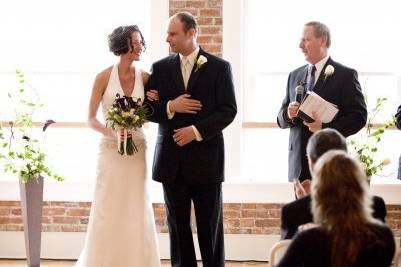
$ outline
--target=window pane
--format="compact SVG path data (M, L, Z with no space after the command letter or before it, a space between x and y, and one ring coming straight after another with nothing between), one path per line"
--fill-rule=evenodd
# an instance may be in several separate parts
M287 182L288 156L288 140L289 130L277 129L243 129L242 136L243 134L242 167L242 176L244 180L250 181ZM399 145L395 149L394 145L399 143L401 139L401 131L397 130L388 130L383 136L382 141L378 146L378 151L376 159L380 161L386 159L390 159L390 164L385 166L383 170L376 176L374 176L372 181L376 183L387 183L396 181L400 152Z
M45 104L45 108L38 112L36 120L51 118L57 121L86 121L89 98L96 74L119 60L109 51L107 37L115 27L122 25L138 24L147 42L150 35L150 14L149 1L137 0L118 0L113 2L99 1L60 1L40 0L38 1L8 1L2 8L0 22L2 26L0 60L0 114L4 120L10 118L9 100L6 96L8 92L15 89L15 70L19 68L26 76L26 80L29 86L34 89L39 97L39 101ZM149 53L144 53L138 67L148 69L150 61Z
M241 160L242 166L242 176L244 180L251 181L285 182L289 180L287 178L288 156L288 141L289 131L281 129L243 129L242 133L243 141L242 156Z
M375 123L383 123L388 121L396 112L397 108L401 103L401 87L400 83L401 79L393 74L371 73L362 73L359 78L361 84L367 97L366 100L367 100L368 110L371 111L375 106L377 99L385 97L387 99L379 112L373 121Z
M34 1L23 0L21 1L7 1L3 4L0 19L0 25L2 25L2 32L0 39L2 46L0 53L1 62L0 71L14 71L17 67L26 71L45 72L81 72L85 71L94 72L99 72L114 61L114 56L108 51L107 36L117 25L138 24L145 35L149 37L149 16L150 12L149 1L137 0L117 0L113 2L92 0L82 1L75 0L65 1L40 0Z
M243 117L243 122L276 122L276 117L285 94L287 80L289 72L306 63L303 55L298 47L304 24L312 20L321 21L329 26L332 36L332 44L329 52L333 59L359 71L359 80L364 91L367 95L369 110L373 108L378 97L384 97L388 99L373 123L385 123L395 112L401 101L401 69L399 63L401 56L401 35L393 34L401 29L401 20L395 0L383 2L358 0L345 3L340 2L330 6L330 12L326 12L328 7L317 0L296 1L286 0L273 2L269 1L247 0L244 4L245 23L243 32L245 36L243 50L244 57ZM267 181L278 181L285 182L287 178L288 130L276 129L248 129L243 129L242 168L244 179ZM373 181L386 182L390 179L394 179L398 165L399 149L393 146L399 143L401 132L393 129L384 135L378 158L390 158L392 164L386 167L382 174L390 178L374 177ZM355 10L360 10L356 19Z
M2 5L0 20L2 26L0 58L0 121L7 121L13 117L12 103L6 93L15 91L18 87L14 70L19 69L25 74L26 88L31 89L30 100L45 104L35 115L35 121L43 121L50 118L58 122L86 122L89 99L96 74L119 60L109 51L107 37L115 27L122 25L137 24L149 45L150 33L150 1L137 0L96 1L92 0L85 1L69 0L53 1L49 0L23 1L8 1ZM87 128L50 128L47 133L46 147L50 164L54 168L69 181L94 180L96 168L99 134ZM154 143L154 125L145 131L149 134L148 153L151 160ZM145 70L149 68L150 53L143 53L142 61L135 65Z
M316 0L311 0L296 2L288 0L272 2L268 1L249 0L245 2L245 12L244 71L244 121L265 121L274 122L278 109L284 96L288 73L305 63L303 55L298 47L304 24L312 19L322 21L328 25L332 34L332 45L330 49L330 55L337 61L356 69L361 74L360 81L367 93L371 103L375 101L376 97L391 96L391 101L387 102L385 115L376 120L384 119L394 112L401 100L401 69L399 63L401 56L401 35L395 34L401 27L401 20L395 0L386 1L386 4L373 1L366 1L358 0L347 3L347 9L342 4L330 5L330 12L327 12L327 6ZM364 10L358 13L358 20L355 19L355 10L360 10Z
M246 101L244 109L244 121L259 122L275 122L277 114L281 106L282 99L284 98L285 86L288 74L280 73L258 73L249 78L250 82L243 94Z
M47 162L52 170L65 177L65 182L94 181L96 176L96 169L100 138L100 134L88 128L54 128L50 127L46 132L45 149L47 157ZM148 176L151 176L152 163L156 137L156 124L150 123L144 128L147 139L147 151L146 155L147 159ZM0 174L1 179L16 179L8 175Z

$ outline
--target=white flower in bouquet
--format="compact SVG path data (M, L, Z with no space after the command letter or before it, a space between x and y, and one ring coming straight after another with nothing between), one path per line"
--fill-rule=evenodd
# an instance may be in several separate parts
M127 118L133 115L131 112L124 112L122 113L123 117L123 118Z

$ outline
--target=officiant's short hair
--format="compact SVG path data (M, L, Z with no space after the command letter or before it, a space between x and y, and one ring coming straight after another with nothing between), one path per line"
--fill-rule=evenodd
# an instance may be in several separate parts
M315 161L321 157L325 153L330 150L341 150L347 153L347 146L345 137L341 133L334 129L330 128L326 128L316 132L309 138L306 151L307 151L307 155L311 160Z
M172 17L176 17L181 21L183 25L184 30L185 34L188 30L193 29L196 31L198 31L198 24L196 18L189 12L183 11L185 12L179 12L172 16Z
M326 41L327 48L329 48L331 44L331 36L329 28L324 24L320 22L316 21L313 21L306 23L305 26L312 26L314 29L314 33L315 37L326 37L327 43Z

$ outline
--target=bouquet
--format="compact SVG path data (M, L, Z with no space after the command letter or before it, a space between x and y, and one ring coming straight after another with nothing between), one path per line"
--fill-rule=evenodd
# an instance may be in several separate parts
M117 139L118 151L121 155L132 155L139 151L133 140L132 135L132 131L142 127L143 124L147 122L147 118L150 114L149 113L150 107L142 102L140 98L135 101L132 97L124 96L122 97L118 94L116 94L116 98L110 108L107 112L107 125L113 129L118 131Z

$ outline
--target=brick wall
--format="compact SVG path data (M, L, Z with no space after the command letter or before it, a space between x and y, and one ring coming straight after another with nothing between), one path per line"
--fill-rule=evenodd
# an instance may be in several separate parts
M169 12L170 16L178 12L183 11L187 11L193 14L197 18L199 25L199 30L198 43L208 52L221 57L222 55L222 0L194 0L190 1L180 0L169 0L170 7Z
M280 220L280 209L282 205L276 203L272 204L268 203L264 204L248 203L226 203L224 206L224 226L226 234L279 234ZM85 232L87 227L91 203L89 202L64 202L53 201L49 202L44 202L42 222L42 230L45 232ZM23 231L20 201L0 201L0 231ZM387 223L393 229L394 235L401 238L401 205L387 205ZM159 233L167 233L166 216L163 202L153 204L156 225ZM196 231L196 224L193 216L192 226L195 233Z

